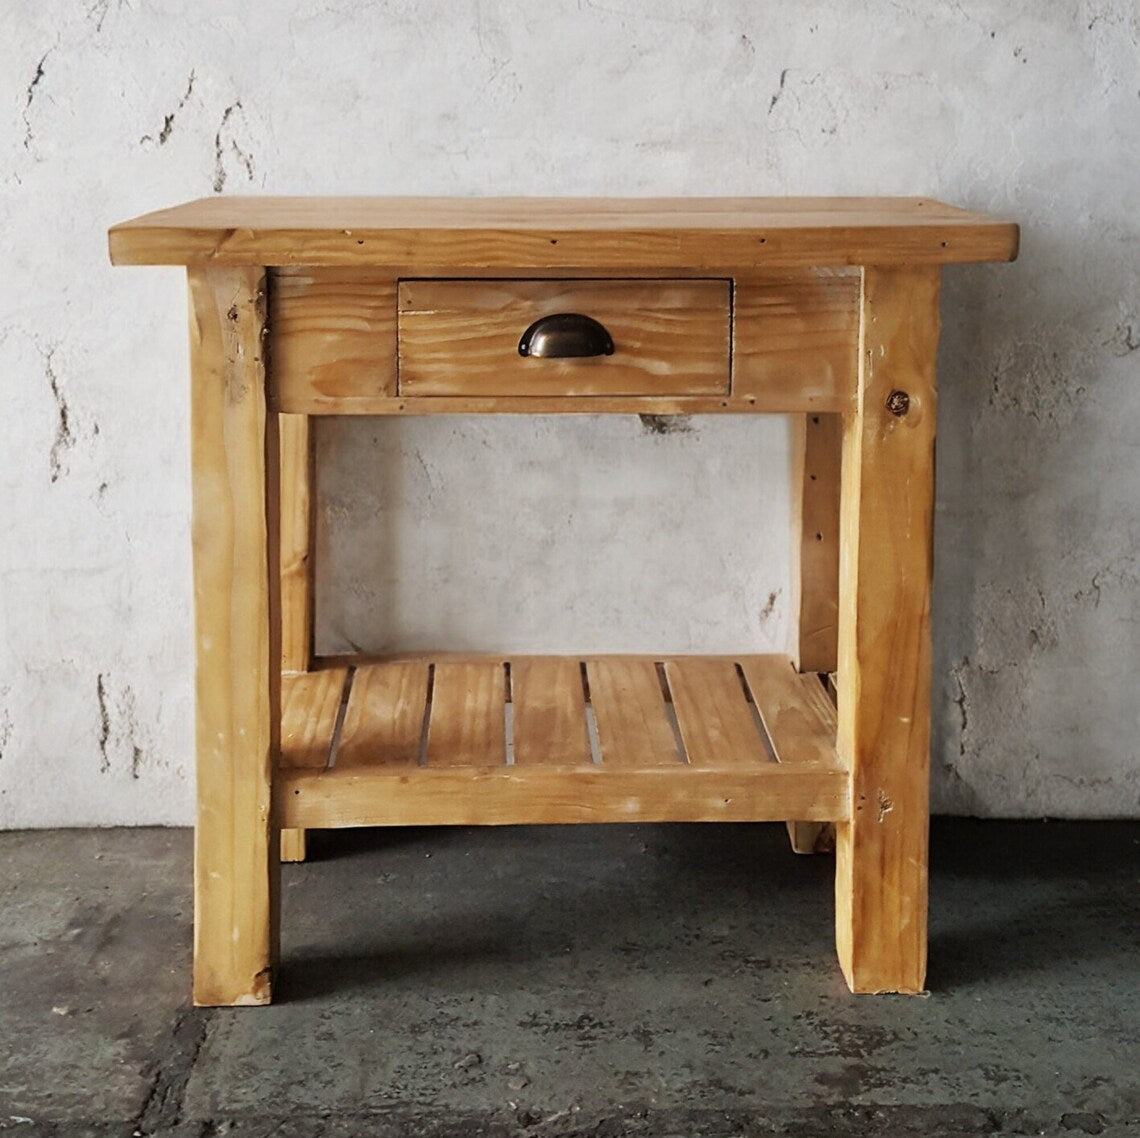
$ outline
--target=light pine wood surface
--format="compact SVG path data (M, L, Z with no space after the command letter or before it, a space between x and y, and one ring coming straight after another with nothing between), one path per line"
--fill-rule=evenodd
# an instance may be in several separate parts
M271 999L276 937L277 836L272 824L271 788L279 745L280 675L276 417L267 413L264 388L265 289L262 271L243 267L216 267L189 271L192 377L191 407L192 523L197 661L197 822L195 833L194 1003L201 1005L263 1004Z
M930 692L930 608L936 353L939 328L939 273L935 268L866 269L858 408L845 419L842 465L840 611L838 650L838 749L852 779L852 818L836 827L837 946L845 977L854 992L921 992L926 969ZM907 392L910 407L904 415L892 415L887 403L893 392Z
M324 764L310 764L309 739L303 739L304 763L285 756L277 798L285 824L314 826L660 820L781 819L802 806L805 820L846 818L846 774L836 758L834 716L818 679L798 676L787 657L505 657L456 655L400 657L359 665L351 679L348 710L339 734L325 714ZM313 689L313 695L290 694L291 702L317 704L329 683L319 670L294 680ZM343 666L333 666L334 686L342 682ZM597 722L595 742L590 739L589 715Z
M504 270L530 268L548 273L575 269L599 275L627 275L631 267L702 277L711 266L735 267L945 263L1010 260L1017 254L1017 226L929 199L915 198L297 198L211 197L135 218L111 228L109 249L116 264L368 265L394 268L397 275L444 276L462 268L464 276L501 275Z
M582 281L460 281L404 280L399 285L399 394L404 397L447 395L535 396L624 395L728 395L732 282L724 280ZM615 344L613 354L571 359L545 359L519 355L520 336L537 319L559 313L584 314L603 324Z
M313 631L313 564L312 551L315 469L315 448L310 417L302 415L283 415L278 418L280 467L281 668L284 674L308 671L311 662ZM280 859L284 862L301 862L306 858L306 836L303 830L287 829L280 833ZM272 296L270 292L270 312L272 321Z
M576 660L567 658L527 657L512 660L510 671L513 724L514 763L522 767L537 764L576 765L592 762L581 663Z
M840 466L842 445L842 417L832 414L808 414L794 423L792 476L793 518L798 519L798 533L793 535L793 561L792 574L796 620L796 663L800 672L834 673L837 659L839 547Z
M786 406L830 408L847 402L856 361L861 277L858 269L792 269L737 275L734 286L733 321L733 394L738 398L782 399Z
M921 991L926 959L931 530L940 265L1014 259L1016 224L920 198L493 199L213 197L133 219L110 230L114 262L190 266L198 812L195 840L195 1003L268 1003L276 960L278 856L303 858L305 827L627 821L790 821L795 849L813 847L829 823L836 826L836 948L853 992ZM740 412L801 414L794 464L799 629L793 657L518 657L440 653L324 661L313 659L312 559L313 415L636 413L655 415ZM517 354L518 335L547 307L588 313L614 326L616 357L534 371ZM835 707L814 672L831 674Z
M396 278L390 273L366 267L278 270L270 274L269 313L273 339L272 386L276 408L307 413L342 400L391 397L396 395Z
M370 766L406 766L417 763L420 753L422 732L430 687L431 676L427 660L412 660L377 666L359 667L355 670L336 757L337 766L341 771ZM326 740L326 758L331 759L331 735Z

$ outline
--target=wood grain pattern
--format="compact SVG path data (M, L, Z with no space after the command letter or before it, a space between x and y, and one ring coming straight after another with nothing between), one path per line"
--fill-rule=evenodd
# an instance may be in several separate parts
M299 863L307 860L308 852L308 835L304 829L296 828L282 828L280 832L279 860L283 863Z
M282 715L280 767L322 769L328 765L333 735L348 674L347 668L331 668L308 674L287 674L282 677Z
M277 835L272 825L271 784L280 735L280 673L277 480L279 459L275 417L266 414L263 348L265 297L263 272L250 268L206 268L189 272L192 386L191 399L192 521L197 659L197 823L195 835L194 1002L200 1005L262 1004L270 1001L276 942Z
M729 659L670 659L664 665L674 708L689 765L695 767L747 766L768 760L767 752L751 712L733 660Z
M692 276L729 275L746 268L862 264L896 265L1011 260L1017 255L1017 226L925 198L683 198L679 199L495 198L299 198L211 197L135 218L110 231L110 255L115 264L367 265L388 268L396 275L501 275L510 270L630 275L631 269Z
M793 457L793 517L798 520L798 534L792 545L797 559L793 566L794 610L797 614L796 663L801 672L829 673L835 670L837 657L838 619L840 469L842 442L842 420L838 415L810 414L794 424Z
M505 717L505 675L502 660L490 660L468 663L439 662L435 665L433 690L427 742L426 761L430 767L503 765L506 754Z
M309 417L299 415L279 416L280 494L281 661L282 673L307 672L312 656L313 589L311 556L314 460ZM307 853L307 839L303 830L282 830L280 837L280 861L294 863L304 861ZM287 700L283 694L283 715L287 715Z
M306 408L327 399L389 397L396 394L396 280L391 274L366 267L350 269L278 269L270 278L270 325L272 332L271 404L275 409Z
M757 656L742 661L742 668L778 761L785 763L815 763L834 764L836 755L836 712L817 676L799 674L785 657Z
M280 458L280 543L282 671L286 673L308 671L312 656L313 602L312 560L314 457L308 416L282 415L279 420Z
M855 392L861 284L859 269L803 269L737 277L734 289L733 352L733 394L738 396L782 394L785 402L796 401L815 408L851 405Z
M399 286L399 393L403 396L490 396L700 394L728 394L731 282L723 280L586 281L456 280L403 280ZM543 359L520 356L518 349L521 334L540 317L569 312L582 313L602 322L614 341L614 354L572 359Z
M586 665L591 702L594 712L602 765L609 767L647 767L657 765L675 765L681 762L657 672L656 662L648 660L612 657L589 659Z
M842 479L840 609L838 677L838 748L852 773L852 820L837 827L837 943L843 972L853 992L921 991L926 963L930 652L929 628L935 415L935 363L939 325L939 274L935 269L867 269L865 275L859 405L845 420ZM897 389L909 393L909 412L898 418L887 409L888 394Z
M609 657L588 661L604 758L595 766L585 740L580 660L562 657L525 657L509 661L514 708L515 763L508 766L501 731L503 658L417 655L369 666L355 676L350 701L335 765L323 772L283 770L278 800L285 825L356 825L672 820L780 819L779 806L806 808L805 819L846 818L845 777L834 755L786 765L787 774L774 775L758 727L754 724L733 657L671 657L663 661L689 699L684 714L694 738L708 742L695 765L680 760L653 658ZM443 746L439 762L417 767L418 726L415 713L407 715L396 754L365 746L351 763L343 761L351 733L390 732L394 706L413 708L422 719L423 678L432 661L435 674L429 732L468 732L465 737ZM787 657L778 657L782 670L799 682ZM361 687L365 669L375 678ZM381 697L356 700L371 690ZM766 658L740 657L742 663Z
M511 668L514 762L521 767L539 764L562 765L583 765L592 763L580 662L576 660L556 657L512 658Z
M644 414L666 415L785 413L826 410L842 411L849 405L845 402L826 405L779 390L746 396L682 396L667 394L645 396L450 396L398 397L349 395L315 395L306 392L301 399L289 398L275 406L278 411L315 415L369 415L384 416L454 414Z
M336 768L342 771L365 766L415 767L419 761L422 730L428 692L429 664L425 661L406 661L389 664L358 667L355 673L336 758Z
M838 769L771 763L715 769L691 768L681 763L645 768L609 768L604 764L575 767L542 765L469 768L422 768L409 776L390 770L368 768L338 775L335 767L328 773L287 772L278 784L277 803L284 825L329 828L368 825L494 825L615 822L778 821L790 816L821 820L848 817L848 776Z

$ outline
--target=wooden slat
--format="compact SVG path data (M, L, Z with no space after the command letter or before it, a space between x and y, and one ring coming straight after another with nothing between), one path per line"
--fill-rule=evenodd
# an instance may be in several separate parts
M672 659L664 663L673 704L689 765L696 767L723 767L769 761L766 750L746 698L734 661L729 659L693 660Z
M332 668L307 674L289 674L282 677L281 767L323 769L328 763L333 736L348 673L346 668Z
M838 746L852 773L852 820L837 827L836 851L837 947L846 979L854 992L921 991L926 963L930 654L929 629L935 416L935 363L939 325L939 273L935 268L890 269L868 268L865 272L859 408L845 419L842 468L840 612L838 684ZM894 390L909 394L909 410L897 417L887 407Z
M392 396L396 393L396 279L391 273L363 267L354 269L278 269L271 277L270 318L273 335L273 366L271 374L271 403L277 410L315 406L323 399Z
M793 492L797 499L792 511L800 529L792 545L799 559L792 571L796 597L794 607L797 621L796 664L801 672L832 672L836 668L838 631L839 495L842 419L836 414L803 415L795 426L793 473Z
M264 385L265 290L260 268L193 268L188 275L191 311L191 438L196 648L197 822L195 832L194 1002L200 1005L264 1004L270 1001L276 952L277 834L272 824L271 786L280 737L280 683L278 509L279 460L276 417L267 414Z
M638 768L676 764L681 761L654 662L641 659L599 658L586 661L591 704L594 712L602 766L615 768Z
M471 769L427 767L408 773L369 769L341 772L335 767L327 773L287 772L279 785L277 803L284 826L336 827L372 825L491 825L654 821L658 822L777 821L791 816L822 821L848 817L848 788L846 772L809 765L765 763L719 770L693 769L677 763L639 769L610 769L604 763L596 766L558 767L543 765Z
M836 753L836 723L835 710L816 676L798 674L786 657L761 656L742 659L742 667L754 700L772 744L778 761L784 763L824 763L834 766Z
M345 770L360 766L399 767L415 766L419 761L422 731L428 688L429 667L426 661L409 661L360 667L356 670L342 728L336 759L337 770Z
M572 765L592 763L580 662L574 659L533 657L513 659L511 663L514 759L516 765L529 766L537 764Z
M505 764L506 754L505 725L505 679L502 661L492 660L487 662L465 663L439 662L435 666L426 755L428 766L492 766Z
M814 406L830 406L851 400L855 390L861 281L858 269L803 269L769 273L757 276L737 275L734 293L733 393L738 395L783 393L787 401L798 400Z
M827 411L838 412L848 410L852 400L836 396L830 400L799 395L786 389L773 389L742 396L680 396L671 394L615 396L576 395L572 396L448 396L400 397L360 394L330 394L282 392L274 405L278 411L315 415L364 415L387 416L439 414L644 414L666 415L780 413Z
M402 396L541 396L557 390L562 396L684 394L728 395L729 355L731 282L724 280L656 280L652 281L404 280L399 285L399 391ZM540 317L566 312L583 313L601 322L612 336L615 351L609 355L569 359L540 359L520 356L518 346L522 332Z
M191 263L278 265L365 265L390 267L397 275L502 275L505 270L529 269L627 275L631 266L691 276L742 268L829 265L946 263L1014 259L1018 238L1017 226L928 199L902 198L699 198L666 199L510 198L302 198L212 197L149 214L113 227L109 247L114 263L180 264Z

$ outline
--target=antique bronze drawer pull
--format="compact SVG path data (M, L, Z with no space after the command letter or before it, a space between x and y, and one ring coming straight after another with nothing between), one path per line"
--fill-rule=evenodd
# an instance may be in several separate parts
M612 337L603 325L591 317L576 313L557 313L541 318L530 325L519 340L518 351L520 356L542 358L570 358L612 355L615 349Z

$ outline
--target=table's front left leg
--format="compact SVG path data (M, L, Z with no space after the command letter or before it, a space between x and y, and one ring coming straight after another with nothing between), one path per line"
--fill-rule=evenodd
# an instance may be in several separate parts
M264 366L265 308L264 271L247 267L214 267L189 270L192 379L191 405L197 725L197 817L195 845L194 1002L199 1005L263 1004L270 1002L277 935L276 905L278 861L272 815L272 783L279 744L280 696L279 598L277 520L278 447L276 415L267 415Z

